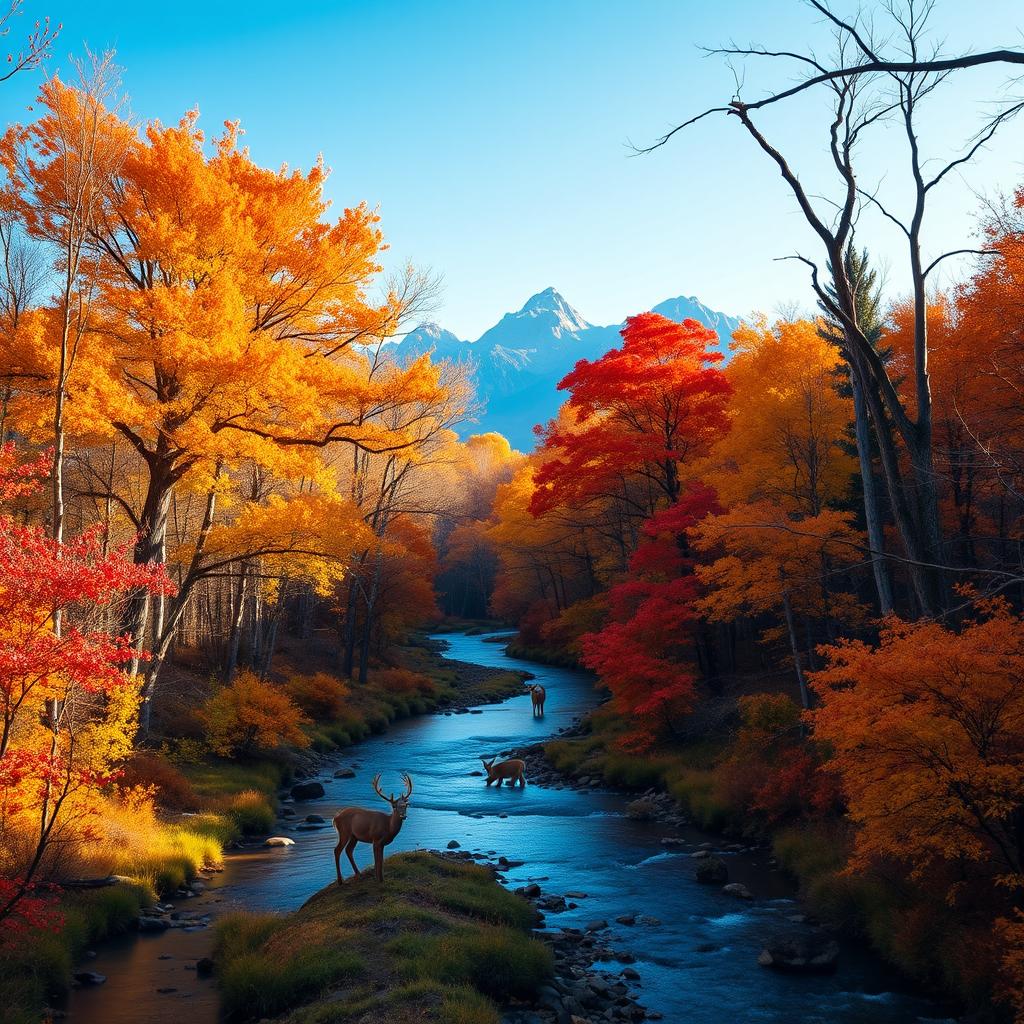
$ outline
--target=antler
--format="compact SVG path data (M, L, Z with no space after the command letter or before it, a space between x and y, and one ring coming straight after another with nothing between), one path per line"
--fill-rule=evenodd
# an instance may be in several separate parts
M413 784L411 778L407 773L403 772L402 775L403 782L406 788L404 796L407 800L412 795L413 789Z
M372 783L373 788L377 795L386 801L390 802L389 797L383 793L380 787L380 782L381 774L377 773L373 778Z

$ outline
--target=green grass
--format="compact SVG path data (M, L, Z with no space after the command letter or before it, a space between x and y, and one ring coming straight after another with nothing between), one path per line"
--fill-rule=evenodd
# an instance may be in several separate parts
M136 918L140 910L152 902L153 895L146 886L120 884L108 888L66 895L61 904L65 924L60 932L37 930L21 936L0 954L0 1002L4 1024L38 1024L42 1017L41 1008L53 999L60 997L70 986L75 963L87 949L102 939L126 930Z
M503 889L485 867L448 861L432 853L403 853L387 859L382 887L369 876L324 888L295 913L285 916L233 915L218 923L216 957L225 1019L238 1022L274 1017L295 1024L436 1022L440 1024L496 1024L499 1018L495 1001L531 997L552 974L551 951L528 934L535 913L528 903Z
M281 764L265 760L248 762L231 761L222 759L209 759L195 763L186 763L178 765L199 795L204 797L229 796L248 790L255 790L272 798L285 779L285 771Z

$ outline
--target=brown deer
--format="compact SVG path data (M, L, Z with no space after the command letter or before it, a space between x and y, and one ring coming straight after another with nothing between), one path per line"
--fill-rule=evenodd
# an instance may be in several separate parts
M499 789L505 780L509 780L510 787L515 785L518 780L521 787L525 787L525 762L520 759L510 759L496 764L497 757L492 757L489 761L481 756L487 775L486 786L490 786L492 782L497 781Z
M546 690L541 684L535 684L530 687L532 701L533 713L535 717L544 715L544 705L546 697Z
M359 878L360 872L353 858L353 851L358 842L372 843L374 855L374 869L377 882L383 882L383 851L399 833L406 817L413 786L411 778L405 773L401 774L406 791L399 797L385 795L380 788L380 773L372 779L373 789L380 797L391 805L391 814L354 807L345 807L335 815L333 822L340 840L334 850L338 884L342 884L340 857L343 847L353 868L355 877Z

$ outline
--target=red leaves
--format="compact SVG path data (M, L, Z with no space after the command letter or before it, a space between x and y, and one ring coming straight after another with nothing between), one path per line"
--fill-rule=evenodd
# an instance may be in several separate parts
M679 324L651 312L629 318L622 331L623 345L593 362L582 360L558 385L571 393L566 408L575 419L574 425L556 421L545 430L543 452L549 456L538 472L531 510L536 516L559 505L582 504L615 489L624 474L643 474L672 502L679 495L678 463L699 455L716 436L727 428L726 401L731 389L723 374L713 365L723 357L711 348L717 341L715 333L692 319Z
M697 618L693 609L698 590L684 546L685 531L714 507L714 493L702 485L695 484L673 505L656 514L644 525L644 538L631 559L629 577L608 592L607 603L611 620L601 631L582 636L583 663L596 672L612 692L616 707L624 716L643 720L639 728L625 740L627 745L637 749L649 744L659 732L670 726L674 714L690 709L696 677L692 664L692 641Z
M0 848L13 849L24 840L37 850L23 863L9 857L0 862L0 920L4 931L51 925L56 920L34 877L52 835L68 843L67 818L83 819L89 811L86 797L72 810L69 795L94 793L109 783L120 737L93 734L93 748L82 740L101 708L110 708L128 679L120 669L133 657L128 638L107 633L101 610L111 609L138 587L160 594L174 591L162 566L135 566L121 551L104 554L100 531L90 530L68 544L57 544L41 528L22 525L9 515L0 515ZM12 445L0 447L0 501L22 496L38 488L38 475L50 466L49 455L35 464L19 465ZM59 635L53 627L58 612L64 626Z

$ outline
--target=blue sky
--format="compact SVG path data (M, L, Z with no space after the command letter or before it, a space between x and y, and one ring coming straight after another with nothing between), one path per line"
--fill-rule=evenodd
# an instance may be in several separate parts
M706 122L652 156L632 157L626 141L646 143L684 116L731 97L734 79L719 59L703 57L697 46L754 40L775 46L826 45L815 15L797 0L515 0L383 0L373 3L352 0L151 5L77 0L26 0L26 18L47 14L65 24L50 71L60 71L66 54L115 47L133 112L140 119L174 120L197 104L211 134L228 118L241 119L253 156L264 164L306 166L321 152L333 170L328 192L339 207L363 200L380 207L392 263L410 260L444 275L444 289L434 318L461 336L474 338L533 293L553 284L591 321L609 324L676 294L692 294L730 314L812 305L802 269L774 259L797 250L815 254L814 244L779 179L736 122L724 118ZM956 179L936 201L929 242L934 251L969 240L982 195L993 196L1024 181L1024 118L984 155L965 183ZM1018 0L941 0L935 24L951 50L1023 44L1024 12ZM981 71L956 84L930 117L937 150L971 135L1002 77ZM762 120L812 184L823 167L821 111L805 103ZM889 136L867 146L866 180L891 189L904 154L898 138ZM891 291L902 287L899 241L877 218L865 218L862 236L888 268ZM22 74L0 88L4 120L22 119L37 82ZM750 68L744 95L751 99L776 73L769 67Z

